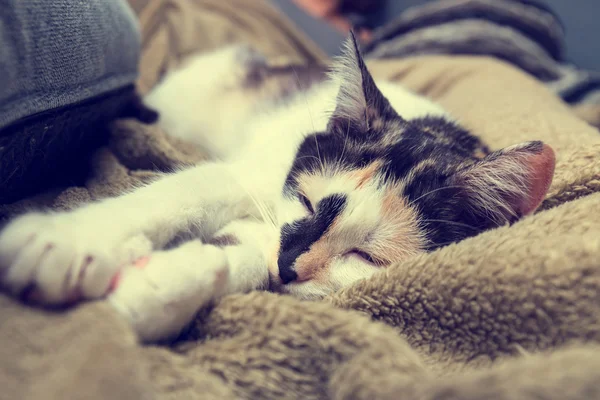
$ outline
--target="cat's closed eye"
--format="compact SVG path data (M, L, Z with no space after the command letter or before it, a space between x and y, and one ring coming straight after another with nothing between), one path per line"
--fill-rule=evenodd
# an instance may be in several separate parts
M376 266L382 265L382 263L378 260L377 260L367 252L358 249L354 249L346 253L346 255L351 256L357 257L363 260L364 261Z
M298 196L300 201L306 209L310 214L314 214L315 212L311 202L310 201L306 196L300 193Z

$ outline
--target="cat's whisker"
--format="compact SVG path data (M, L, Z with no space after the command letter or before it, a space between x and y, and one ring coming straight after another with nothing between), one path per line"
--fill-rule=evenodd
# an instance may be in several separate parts
M296 160L298 160L308 158L312 158L320 162L321 161L318 157L314 156L304 156L300 157L297 157Z
M423 194L415 199L411 200L408 205L412 206L418 201L427 196L442 190L455 189L459 189L463 187L456 185L450 185L452 186L447 186L435 189L434 189Z
M262 207L264 217L266 221L265 221L268 225L272 227L276 227L276 219L271 208L263 202L256 200L257 203L261 205L259 206Z
M346 151L348 138L349 137L350 125L348 124L346 131L342 152L338 160L339 163L341 164L342 161Z
M257 209L262 218L262 221L270 226L275 228L277 227L276 223L276 219L273 213L271 208L263 202L258 199L247 187L240 183L240 187L245 191L249 198Z
M326 170L320 153L319 146L317 138L317 135L314 135L316 148L317 152L317 156L320 162L321 172L323 174L324 174Z
M445 242L437 243L435 245L435 249L436 248L444 247L450 245L454 243L458 243L455 241L449 241Z
M425 219L420 221L425 223L429 222L442 223L452 225L463 227L475 230L480 230L480 228L467 224L454 221L445 220L441 219Z

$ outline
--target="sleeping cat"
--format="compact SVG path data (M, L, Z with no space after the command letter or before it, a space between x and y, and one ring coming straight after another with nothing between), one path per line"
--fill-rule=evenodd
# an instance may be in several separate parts
M318 299L388 266L516 220L536 210L544 197L553 176L554 152L541 142L528 142L490 153L484 143L460 126L437 105L392 83L374 82L362 58L353 35L328 79L322 80L318 70L301 70L297 73L269 67L258 54L245 47L231 47L197 57L164 80L146 99L147 104L160 112L162 126L172 135L197 144L212 154L214 161L179 171L123 195L84 206L72 212L27 214L14 220L0 235L0 279L4 291L42 305L63 305L82 300L105 298L132 323L142 340L158 340L178 333L203 305L224 294L266 289L307 299Z

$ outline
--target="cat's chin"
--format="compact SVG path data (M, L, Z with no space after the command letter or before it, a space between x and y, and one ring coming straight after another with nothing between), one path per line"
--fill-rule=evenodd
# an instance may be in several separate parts
M284 286L278 276L274 275L270 270L269 273L269 281L268 290L272 292L280 293L281 292L281 288Z
M269 286L268 290L275 293L286 294L292 295L299 298L296 294L298 292L297 287L302 286L305 282L292 282L287 284L283 284L279 276L274 274L270 272L269 275Z
M314 300L312 301L320 300L329 294L330 292L313 281L293 282L287 284L283 284L277 275L270 274L269 275L269 291L281 294L290 295L301 300Z

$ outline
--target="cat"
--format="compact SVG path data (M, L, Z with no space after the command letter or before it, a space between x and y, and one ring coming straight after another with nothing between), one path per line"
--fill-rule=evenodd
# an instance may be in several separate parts
M123 195L87 205L70 212L32 213L16 218L0 235L0 282L4 291L41 305L54 306L87 300L104 298L131 322L143 342L171 338L190 322L201 307L225 294L267 289L309 300L319 299L398 262L515 221L533 212L541 204L553 177L555 158L551 147L535 140L492 152L436 104L397 85L372 79L352 33L341 56L326 79L314 68L297 73L269 67L263 57L246 46L234 46L196 56L182 68L170 74L144 99L147 105L160 113L160 124L170 135L198 144L213 156L212 161L178 171Z

